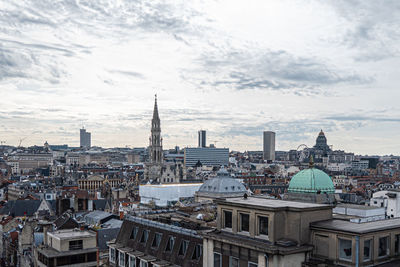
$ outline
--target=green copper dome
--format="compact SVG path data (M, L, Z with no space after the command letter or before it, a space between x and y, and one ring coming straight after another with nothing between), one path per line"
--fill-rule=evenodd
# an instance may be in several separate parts
M334 185L330 177L324 172L318 169L314 168L310 168L301 171L294 175L291 180L289 184L288 192L293 193L318 193L316 192L325 193L334 193L335 191Z

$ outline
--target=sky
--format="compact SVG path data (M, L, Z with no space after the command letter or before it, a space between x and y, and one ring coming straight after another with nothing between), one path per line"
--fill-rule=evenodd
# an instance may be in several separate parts
M346 0L325 1L303 0L234 1L228 0L159 1L107 0L88 1L78 0L55 1L51 0L0 0L0 140L9 145L17 145L22 138L22 145L63 144L79 146L79 130L83 125L92 135L92 145L107 147L143 147L148 145L154 97L157 93L164 148L197 146L197 130L207 129L207 142L235 150L262 150L262 131L276 131L276 150L296 149L300 144L314 145L318 132L323 129L332 148L360 154L400 154L400 15L400 1Z

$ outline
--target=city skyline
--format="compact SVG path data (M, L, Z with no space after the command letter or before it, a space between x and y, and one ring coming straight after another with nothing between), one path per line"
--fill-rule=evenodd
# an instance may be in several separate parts
M276 132L276 150L294 149L301 144L313 145L320 129L324 129L329 143L333 148L361 154L397 154L400 149L400 110L397 103L400 93L398 86L399 45L400 33L397 26L400 19L389 15L400 9L397 1L388 1L381 5L372 1L337 1L330 3L318 1L279 1L261 2L250 5L226 1L184 2L153 2L97 1L90 4L82 2L52 2L40 1L11 3L2 0L0 11L0 83L2 95L0 102L0 140L15 146L23 139L22 145L60 144L79 145L79 130L82 124L93 134L92 145L107 147L147 147L154 96L157 92L164 145L168 149L176 146L196 146L198 128L207 130L208 145L217 141L217 147L228 147L232 150L262 150L262 132L268 130Z

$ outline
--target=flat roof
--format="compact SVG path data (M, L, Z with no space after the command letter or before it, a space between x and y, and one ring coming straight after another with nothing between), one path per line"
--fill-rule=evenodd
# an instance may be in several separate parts
M332 206L324 204L307 203L303 202L291 201L264 198L260 197L247 197L247 199L240 197L235 197L233 198L221 199L217 199L216 202L218 204L222 204L236 206L245 206L243 207L255 206L261 209L325 209L332 208Z
M349 208L353 209L368 210L382 209L382 207L373 206L359 205L355 204L341 203L336 206L336 208Z
M319 229L351 233L362 234L392 229L396 228L400 228L400 217L395 219L389 219L370 222L360 223L356 223L348 221L333 219L334 220L329 220L312 223L311 226L312 229Z
M88 231L72 230L58 230L60 231L50 232L47 234L57 239L68 239L79 238L96 237L96 234Z

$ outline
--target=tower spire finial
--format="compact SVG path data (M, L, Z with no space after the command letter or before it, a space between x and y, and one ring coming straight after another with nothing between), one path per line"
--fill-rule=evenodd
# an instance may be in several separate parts
M155 94L154 110L153 111L153 119L154 119L158 120L159 118L158 111L157 98L157 94Z

